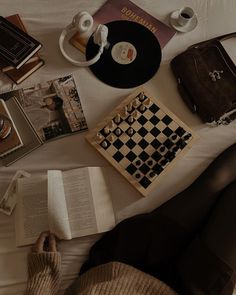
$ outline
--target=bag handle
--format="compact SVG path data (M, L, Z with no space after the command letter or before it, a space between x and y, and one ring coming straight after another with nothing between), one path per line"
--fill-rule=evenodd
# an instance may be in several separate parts
M232 32L232 33L225 34L217 37L216 38L212 38L218 40L219 41L228 39L234 37L236 37L236 32Z
M200 42L190 46L188 49L193 48L197 48L202 46L200 45L204 45L205 46L209 41L209 43L215 40L218 41L224 40L234 37L236 37L236 32L232 32L232 33L225 34L211 39Z
M231 110L231 111L225 114L218 119L220 120L209 122L207 124L208 126L215 127L221 125L227 125L229 124L236 119L236 110Z

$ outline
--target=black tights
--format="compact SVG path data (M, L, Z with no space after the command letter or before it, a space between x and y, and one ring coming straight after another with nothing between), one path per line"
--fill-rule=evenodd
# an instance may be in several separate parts
M215 159L203 173L186 189L158 208L149 213L137 215L121 222L112 230L104 235L90 250L89 258L81 268L81 274L94 266L112 261L119 261L131 265L164 281L181 294L196 295L200 294L215 295L232 294L235 281L234 275L236 271L236 144L233 144Z

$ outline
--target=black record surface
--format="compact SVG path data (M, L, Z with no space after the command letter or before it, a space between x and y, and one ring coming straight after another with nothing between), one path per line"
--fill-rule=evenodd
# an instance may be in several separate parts
M105 24L108 28L108 48L105 48L98 62L91 66L90 67L91 70L98 79L111 86L119 88L130 88L135 87L144 83L153 77L153 76L157 71L160 65L161 59L161 48L157 39L152 32L142 25L134 22L122 20L123 21L116 21ZM137 55L133 62L129 64L121 64L115 61L112 56L111 53L113 46L119 42L129 42L134 46L137 52ZM97 54L99 47L98 45L94 44L92 36L90 37L86 49L86 59L88 60L93 58Z

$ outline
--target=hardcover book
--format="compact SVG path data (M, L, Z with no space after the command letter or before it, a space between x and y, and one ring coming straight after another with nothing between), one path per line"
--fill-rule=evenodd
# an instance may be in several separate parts
M88 128L75 82L71 74L67 76L52 80L45 83L39 83L32 87L20 89L0 94L0 98L4 100L14 122L22 138L24 145L22 148L15 152L4 158L2 162L3 165L9 165L15 161L47 141L86 130Z
M20 14L16 14L8 16L7 15L6 19L13 24L23 31L27 33L27 32L26 28L19 15ZM15 69L15 67L11 65L5 60L0 58L0 70L3 72L8 72L6 71L11 70ZM39 60L40 58L38 54L39 53L35 53L25 64ZM19 72L21 71L19 70L18 70Z
M15 69L9 69L8 71L4 72L14 83L19 84L21 83L28 77L40 68L45 64L44 60L40 59L39 60L28 62L30 63L25 63L19 70Z
M23 65L22 65L20 69L17 69L2 59L0 59L0 70L8 76L14 83L19 84L22 82L33 73L38 69L44 65L44 62L40 57L38 53L36 53ZM6 19L19 28L27 33L26 29L19 15L17 14L6 17Z
M81 36L78 32L73 35L70 39L70 43L84 53L86 49L86 45L89 38L98 25L99 24L105 24L113 21L120 20L126 20L133 21L139 23L143 25L147 28L155 35L158 40L162 49L167 43L174 35L176 31L162 22L157 19L132 2L128 0L108 0L93 16L94 22L94 26L92 31L90 35L85 37Z
M16 238L17 247L34 243L40 233L49 230L61 239L69 240L75 238L103 232L110 230L115 224L114 214L109 187L107 180L107 172L105 168L97 167L85 167L66 171L56 170L49 170L47 174L22 178L17 178L17 202L15 218Z
M9 21L5 17L0 16L0 57L5 61L11 65L18 69L28 60L42 47L41 43L29 35L21 29Z

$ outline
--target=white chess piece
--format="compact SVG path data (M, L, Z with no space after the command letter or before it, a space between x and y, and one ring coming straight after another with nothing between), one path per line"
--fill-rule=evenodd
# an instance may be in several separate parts
M114 120L116 124L119 124L121 120L120 114L117 114Z

